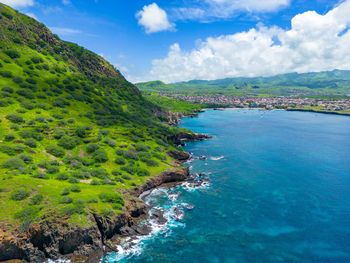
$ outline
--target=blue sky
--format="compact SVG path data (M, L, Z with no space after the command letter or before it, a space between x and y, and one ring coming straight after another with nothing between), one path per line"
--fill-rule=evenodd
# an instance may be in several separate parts
M58 34L62 39L74 42L102 55L124 73L128 79L134 82L155 79L159 79L169 82L193 79L212 79L225 77L267 75L296 71L300 72L328 70L336 68L350 68L345 59L349 54L329 54L327 50L336 47L327 45L335 41L340 44L349 39L346 29L350 22L340 10L350 10L348 1L328 0L159 0L148 1L136 0L0 0L23 12L31 15L47 25L53 32ZM324 33L334 30L334 35L324 40ZM344 31L344 35L339 37L338 31ZM318 54L309 54L315 52L312 48L317 49ZM324 25L321 29L320 24Z

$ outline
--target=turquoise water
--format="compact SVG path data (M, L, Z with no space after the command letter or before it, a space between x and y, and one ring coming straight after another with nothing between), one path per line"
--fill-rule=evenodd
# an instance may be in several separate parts
M194 209L186 212L182 221L170 220L169 225L155 231L153 235L142 240L126 254L111 254L106 258L105 262L145 262L228 262L236 263L259 262L263 263L284 262L323 262L346 263L350 262L350 117L300 112L241 110L208 111L195 118L185 118L181 125L196 132L209 134L215 136L211 140L190 143L184 148L195 156L206 155L207 160L195 160L189 163L193 173L209 173L210 182L208 186L195 189L179 186L170 192L180 192L177 198L169 198L169 190L157 190L149 200L157 207L162 207L171 214L171 208L182 203L194 205Z

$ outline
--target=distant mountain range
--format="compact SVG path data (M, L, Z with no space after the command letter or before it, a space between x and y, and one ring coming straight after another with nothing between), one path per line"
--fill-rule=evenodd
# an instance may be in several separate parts
M268 77L255 77L251 78L245 77L229 78L214 80L193 80L186 82L181 82L166 84L160 81L154 81L135 84L139 89L146 92L163 92L187 94L215 94L238 95L245 95L249 94L254 95L270 94L277 95L345 95L350 94L350 70L334 70L332 71L301 73L292 73L284 74Z

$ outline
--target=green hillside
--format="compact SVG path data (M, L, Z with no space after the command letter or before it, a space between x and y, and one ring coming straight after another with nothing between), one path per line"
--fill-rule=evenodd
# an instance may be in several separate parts
M125 191L143 183L150 177L172 167L174 160L167 156L166 151L172 148L167 140L168 136L177 132L177 128L170 128L161 123L156 114L162 111L160 107L143 98L136 87L124 79L120 72L101 57L75 44L63 41L49 31L43 24L0 3L0 88L1 92L0 105L0 222L5 223L11 229L19 225L22 231L28 229L31 223L53 217L68 217L71 225L91 225L89 214L93 212L106 216L112 216L122 212L126 200Z
M159 92L183 94L207 94L242 95L326 95L346 95L350 94L350 71L342 70L331 71L299 74L295 73L283 74L270 77L243 78L229 78L209 81L203 80L194 80L186 82L181 82L168 84L158 81L154 81L135 84L140 90L150 92Z

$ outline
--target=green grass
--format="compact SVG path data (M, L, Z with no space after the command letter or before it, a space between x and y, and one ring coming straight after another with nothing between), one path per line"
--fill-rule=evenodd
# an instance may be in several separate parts
M121 204L100 200L99 195L106 193L115 193L127 200L126 191L144 183L151 177L173 167L173 160L165 153L170 149L175 149L166 138L180 130L163 125L154 113L164 110L160 106L145 99L134 85L126 81L120 73L101 57L72 43L65 42L56 37L42 24L5 6L0 4L1 19L0 52L1 63L0 72L0 220L13 226L21 224L23 230L33 222L39 222L42 218L67 217L72 225L90 225L88 213L113 214L121 213L125 207ZM115 159L121 157L116 153L117 149L136 154L136 160L124 158L126 164L116 164ZM30 196L20 201L10 199L15 190L24 188ZM90 143L99 144L98 151L88 152L87 147ZM61 203L63 196L73 199L71 204ZM51 148L51 155L47 152L48 146L61 147L59 151ZM23 29L22 34L12 28ZM13 158L11 165L3 165ZM76 185L81 191L73 190ZM66 195L61 195L65 189ZM145 150L148 155L145 159Z

